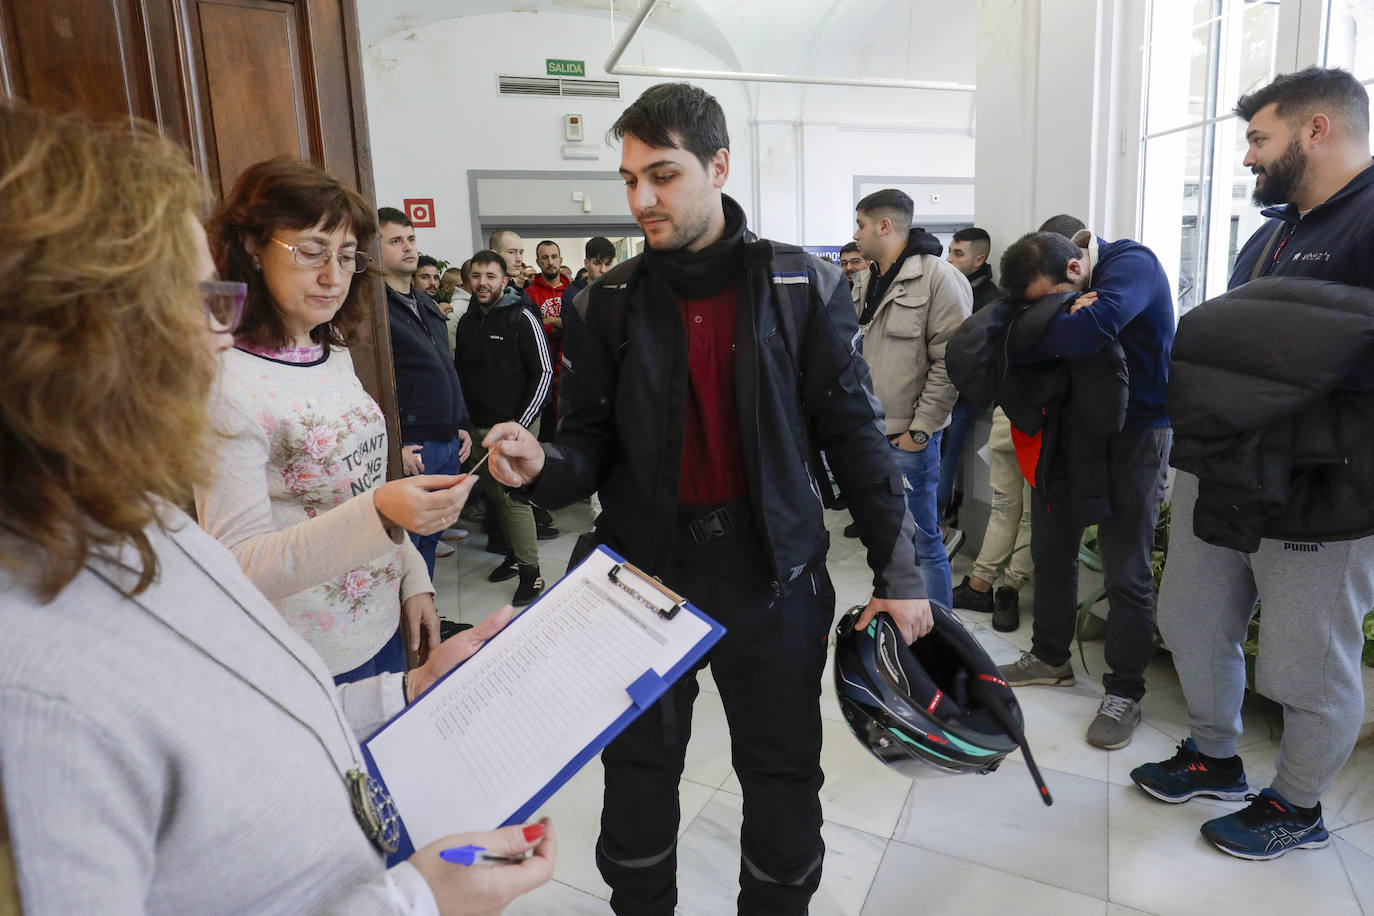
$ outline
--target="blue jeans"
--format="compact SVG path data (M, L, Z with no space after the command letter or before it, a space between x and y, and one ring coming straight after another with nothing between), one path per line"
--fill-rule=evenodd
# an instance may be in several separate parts
M458 475L461 471L461 462L459 456L462 444L461 439L456 439L449 441L425 441L421 443L420 455L424 469L422 473L427 474ZM410 537L422 556L427 566L431 579L433 579L436 547L444 532L440 531L430 535L418 535L410 532ZM406 443L412 445L417 443Z
M402 635L402 628L398 625L393 637L381 648L375 656L354 669L336 676L333 679L336 685L351 683L385 673L397 673L406 671L407 658Z
M950 511L955 483L969 434L975 426L978 410L961 396L953 407L950 423L943 432L943 442L940 455L940 473L937 494L937 521L943 521Z
M952 576L938 523L936 495L939 478L942 430L931 436L925 448L918 452L909 452L891 445L894 464L904 479L908 507L916 526L914 542L916 559L924 580L928 599L942 603L947 607L952 606Z

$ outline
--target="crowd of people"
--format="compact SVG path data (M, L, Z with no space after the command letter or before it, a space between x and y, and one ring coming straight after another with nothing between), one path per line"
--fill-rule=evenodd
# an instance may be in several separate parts
M452 636L442 627L433 584L436 557L480 522L521 607L543 592L538 540L557 535L550 512L595 496L595 525L574 556L602 542L725 624L726 637L604 749L605 793L596 858L617 913L671 913L677 901L678 796L700 670L709 664L729 725L732 761L743 795L739 912L804 913L822 875L820 682L835 614L825 508L844 506L865 549L874 589L854 628L886 614L909 645L932 629L932 604L988 614L998 631L1021 627L1019 592L1034 578L1031 649L999 671L1002 687L1073 685L1079 542L1097 524L1107 599L1105 695L1084 737L1106 751L1131 743L1158 632L1173 653L1191 720L1175 756L1131 771L1139 788L1167 803L1206 795L1250 804L1200 826L1217 849L1253 860L1328 844L1319 801L1352 751L1363 716L1360 621L1374 604L1374 391L1367 343L1374 328L1374 185L1366 90L1345 71L1313 68L1281 77L1238 102L1266 224L1241 248L1228 291L1179 322L1161 261L1136 240L1104 240L1071 215L1056 216L1006 245L994 277L988 232L964 228L946 246L916 224L912 199L896 188L864 196L837 267L750 232L744 209L723 191L732 168L725 115L714 97L685 82L652 86L614 122L629 207L645 238L644 254L619 264L609 239L591 239L575 276L551 239L536 244L531 268L520 235L500 229L457 268L420 253L411 221L308 163L276 159L248 167L217 203L180 149L146 129L117 130L7 102L0 110L0 222L7 226L0 349L10 355L0 393L0 715L0 764L21 892L32 912L488 913L550 878L556 841L547 821L450 838L389 864L358 744L506 625L512 606ZM1258 598L1264 606L1256 687L1283 706L1285 728L1272 784L1251 795L1237 748L1246 675L1241 647ZM351 354L380 278L385 288L404 475L388 481L387 421L354 372ZM975 425L989 412L990 517L971 571L955 588L949 560L966 541L957 495ZM1150 556L1171 464L1176 468L1169 560L1157 600ZM526 858L511 868L455 868L438 851L464 843Z

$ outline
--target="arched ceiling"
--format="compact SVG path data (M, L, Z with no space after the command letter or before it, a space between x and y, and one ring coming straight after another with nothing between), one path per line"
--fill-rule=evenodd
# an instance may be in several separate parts
M952 4L935 0L660 0L648 21L648 27L667 32L720 58L729 69L813 75L906 78L973 83L976 43L976 3ZM638 0L360 0L358 10L364 45L398 32L421 29L440 20L504 13L526 13L533 20L542 14L586 15L608 23L605 48L578 49L578 55L600 63L612 48L611 20L620 35L638 10ZM674 67L671 60L646 60L649 66ZM639 55L632 44L624 59L638 61Z

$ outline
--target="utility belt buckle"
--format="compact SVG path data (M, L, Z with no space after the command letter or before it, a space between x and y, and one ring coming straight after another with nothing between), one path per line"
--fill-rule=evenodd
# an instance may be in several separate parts
M703 546L709 542L724 536L733 530L735 526L728 507L721 507L711 512L692 520L688 526L694 541L699 546Z

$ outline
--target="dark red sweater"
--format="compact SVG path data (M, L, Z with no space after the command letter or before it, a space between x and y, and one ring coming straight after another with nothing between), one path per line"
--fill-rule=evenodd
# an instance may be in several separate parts
M738 282L733 282L718 294L703 299L677 299L686 331L689 379L679 493L679 504L696 507L717 506L743 499L749 494L740 440L740 427L735 397L734 346Z

